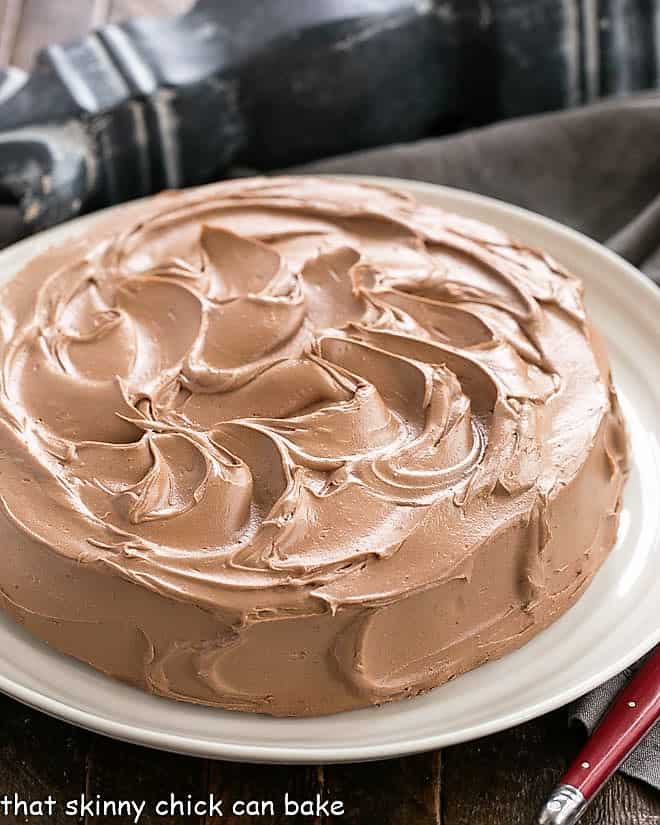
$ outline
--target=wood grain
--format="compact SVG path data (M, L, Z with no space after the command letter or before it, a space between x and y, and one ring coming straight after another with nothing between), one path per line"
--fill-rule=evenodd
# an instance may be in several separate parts
M225 762L212 762L209 771L209 791L226 800L227 807L223 822L227 825L242 825L246 822L258 822L267 825L321 825L322 818L317 816L296 815L284 816L284 797L287 792L293 800L300 802L305 799L312 800L318 794L324 797L323 767L317 766L291 766L249 765ZM272 800L274 813L267 812L259 816L240 816L238 811L232 812L233 804L239 800L245 803L250 800L267 802Z
M581 825L660 825L660 793L652 790L647 786L618 774L608 783L600 796L581 821Z
M444 821L448 825L499 825L503 823L510 825L529 825L546 797L566 766L570 753L574 752L576 743L568 732L565 711L561 710L540 719L484 739L446 749L443 754L445 762Z
M86 776L85 787L88 798L100 794L103 799L146 801L145 813L140 817L140 825L161 825L169 820L157 815L156 808L158 802L169 799L170 794L185 803L188 798L203 799L207 796L209 764L204 760L134 746L94 735L90 739L86 765ZM99 816L85 821L85 825L117 825L118 819L111 816ZM191 816L173 817L171 821L184 821L193 825L204 825L204 816Z
M346 812L341 822L350 825L360 825L373 822L382 825L439 825L442 821L441 786L441 753L435 752L394 760L346 765L327 766L324 771L324 788L327 797L344 801Z
M542 801L580 745L580 734L568 730L563 710L494 736L446 749L443 754L433 753L375 763L326 766L261 766L200 760L133 746L92 735L31 710L0 696L0 795L17 793L21 799L44 799L50 792L61 804L50 824L73 825L77 819L63 816L63 801L85 794L90 798L146 800L147 806L140 823L152 825L166 821L208 825L218 820L203 816L164 818L155 815L155 803L173 793L179 800L207 798L209 793L225 800L224 822L230 825L257 821L271 825L329 825L330 821L353 825L491 825L530 825ZM660 793L620 775L610 783L582 821L587 825L660 825ZM298 801L305 799L341 800L345 809L344 816L284 816L282 801L285 792ZM275 814L258 817L232 815L230 804L239 799L275 800ZM108 825L130 821L103 816L78 821L80 825ZM26 822L25 817L10 815L0 819L10 825Z
M483 739L446 749L443 754L445 763L443 825L531 825L542 804L581 745L583 737L579 731L568 729L565 708L526 724ZM660 794L619 774L612 780L581 821L585 825L660 825Z
M5 795L13 799L15 793L22 801L44 800L51 794L61 804L66 799L84 792L85 762L88 746L88 733L34 711L0 694L0 799ZM60 804L52 817L28 819L21 813L0 813L0 821L5 825L23 825L27 821L47 822L51 825L75 825L76 820L65 816Z

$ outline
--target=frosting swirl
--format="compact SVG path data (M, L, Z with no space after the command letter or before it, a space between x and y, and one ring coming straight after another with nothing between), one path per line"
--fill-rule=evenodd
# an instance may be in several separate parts
M327 712L415 693L522 642L567 606L613 543L625 460L623 429L604 354L583 311L581 283L547 255L512 241L498 230L415 202L402 192L340 179L274 178L245 180L156 197L145 206L128 207L79 244L41 258L2 291L1 451L11 471L0 476L4 537L39 549L47 597L34 587L10 589L15 564L0 569L6 607L49 641L94 665L165 695L235 708L283 713ZM132 654L111 663L81 640L79 622L130 627ZM95 581L80 606L65 603L66 586L47 581L53 565L68 565ZM131 589L132 616L100 594L100 581ZM277 688L287 669L305 675L306 686ZM160 623L150 601L169 603ZM579 511L581 527L564 521Z

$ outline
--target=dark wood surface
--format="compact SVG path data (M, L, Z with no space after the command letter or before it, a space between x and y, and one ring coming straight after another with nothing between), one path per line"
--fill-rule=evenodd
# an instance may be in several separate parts
M39 822L94 825L130 822L130 817L65 817L62 802L83 794L110 799L146 800L147 804L139 823L146 825L171 821L202 825L222 821L232 825L247 822L325 825L326 822L423 825L530 825L540 804L580 745L580 733L568 729L564 709L500 734L433 753L375 763L334 766L251 766L181 757L111 741L47 717L0 695L0 802L5 794L27 800L45 799L50 793L61 803L51 817L0 814L0 823ZM190 0L0 0L0 65L11 63L27 68L37 48L50 41L70 39L107 20L135 14L177 13L190 6ZM172 793L181 798L204 798L210 793L226 799L280 799L286 790L296 799L314 798L317 793L324 799L342 801L346 812L340 817L233 816L226 808L223 820L201 816L166 818L155 816L154 803ZM586 825L660 825L660 794L620 775L613 780L583 820Z
M332 821L355 825L531 825L539 805L580 743L580 734L567 728L564 709L497 735L432 753L374 763L316 766L252 766L183 757L116 742L58 722L2 696L0 700L0 794L29 800L44 799L51 793L60 804L54 815L44 821L57 825L129 823L130 817L70 817L61 810L65 801L84 794L89 798L145 800L147 804L139 823L146 825L175 821L205 825L221 821L234 825L247 822L326 825ZM222 799L280 800L286 791L297 800L312 798L318 793L324 799L344 802L344 816L284 816L281 811L264 817L235 816L226 808L222 820L197 816L166 819L155 815L156 802L170 795L207 799L209 792ZM587 825L657 825L660 821L660 794L620 775L613 780L582 821ZM0 823L44 822L43 818L0 814Z

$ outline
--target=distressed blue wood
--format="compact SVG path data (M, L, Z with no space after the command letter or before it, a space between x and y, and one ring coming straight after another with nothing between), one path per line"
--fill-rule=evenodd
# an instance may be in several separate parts
M221 177L233 163L271 169L371 146L444 133L513 116L568 107L606 95L653 87L658 81L658 0L318 0L292 3L287 0L199 0L187 14L172 18L135 18L123 23L110 23L70 45L53 44L40 51L30 75L0 69L0 206L16 208L21 233L33 231L89 210L172 187L196 184Z

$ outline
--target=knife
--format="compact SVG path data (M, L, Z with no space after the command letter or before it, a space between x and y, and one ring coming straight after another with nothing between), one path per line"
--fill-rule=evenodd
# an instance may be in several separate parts
M585 745L568 769L542 809L537 819L537 825L573 825L579 821L589 805L610 777L660 719L660 646L650 656L632 679L619 693Z

